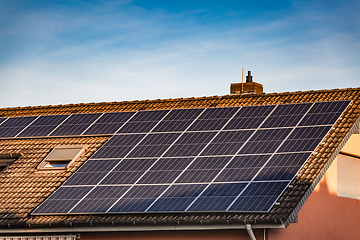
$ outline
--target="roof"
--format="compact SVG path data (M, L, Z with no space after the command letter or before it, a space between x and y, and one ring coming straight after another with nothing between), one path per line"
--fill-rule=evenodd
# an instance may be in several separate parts
M151 224L163 225L204 224L228 224L248 222L254 224L270 223L287 225L296 220L297 214L304 203L352 133L358 130L360 122L360 88L283 93L232 95L179 99L152 100L123 102L97 103L8 108L0 109L0 117L7 117L79 113L135 111L167 109L245 106L331 101L346 100L353 100L350 105L325 138L300 171L301 175L296 176L290 185L294 186L286 190L278 200L280 204L276 205L267 213L212 213L196 214L192 213L142 214L101 214L50 216L33 216L29 214L56 189L111 136L51 137L0 139L0 154L7 154L21 151L22 155L6 170L0 176L0 228L6 229L10 228L65 227L99 225L118 225ZM73 164L67 172L36 172L36 167L52 149L55 145L70 145L72 144L85 144L89 146L87 153Z

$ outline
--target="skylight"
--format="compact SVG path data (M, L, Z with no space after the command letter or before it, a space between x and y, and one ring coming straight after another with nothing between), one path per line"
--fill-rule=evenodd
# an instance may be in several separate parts
M85 153L86 146L84 145L64 145L60 146L56 146L46 157L39 165L37 168L39 170L64 170L68 168L73 162Z

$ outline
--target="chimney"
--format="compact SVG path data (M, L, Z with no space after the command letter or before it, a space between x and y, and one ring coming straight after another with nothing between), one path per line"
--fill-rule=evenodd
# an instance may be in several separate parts
M251 76L251 71L248 71L248 76L246 76L246 83L232 83L230 87L230 94L259 94L263 93L263 85L255 82L253 82L253 76Z

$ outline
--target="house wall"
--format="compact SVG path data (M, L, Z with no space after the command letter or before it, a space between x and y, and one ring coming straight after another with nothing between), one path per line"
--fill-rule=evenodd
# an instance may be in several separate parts
M117 240L121 239L132 240L159 240L163 239L170 240L249 240L250 238L245 229L243 230L215 230L193 231L162 231L140 232L127 232L105 233L81 233L81 240L96 240L100 239L105 240ZM253 231L257 239L264 239L264 232L261 228Z
M334 239L338 240L355 239L360 239L360 229L359 225L360 221L360 201L348 198L338 197L337 194L337 158L335 160L299 212L298 219L298 223L293 223L289 225L287 229L269 229L269 240L281 240L289 239L296 240L325 239L329 240ZM348 153L353 154L358 154L360 149L360 135L354 133L343 149Z

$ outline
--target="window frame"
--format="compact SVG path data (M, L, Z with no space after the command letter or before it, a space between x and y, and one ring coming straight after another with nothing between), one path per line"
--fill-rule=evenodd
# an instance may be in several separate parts
M85 155L87 149L87 145L58 145L53 148L50 152L41 162L37 167L37 170L42 171L60 171L67 170L76 160ZM79 149L79 151L73 156L69 158L64 158L55 159L57 158L52 158L52 155L56 154L56 151L60 151L66 149ZM50 164L55 162L62 162L67 165L65 166L58 167L52 166Z

